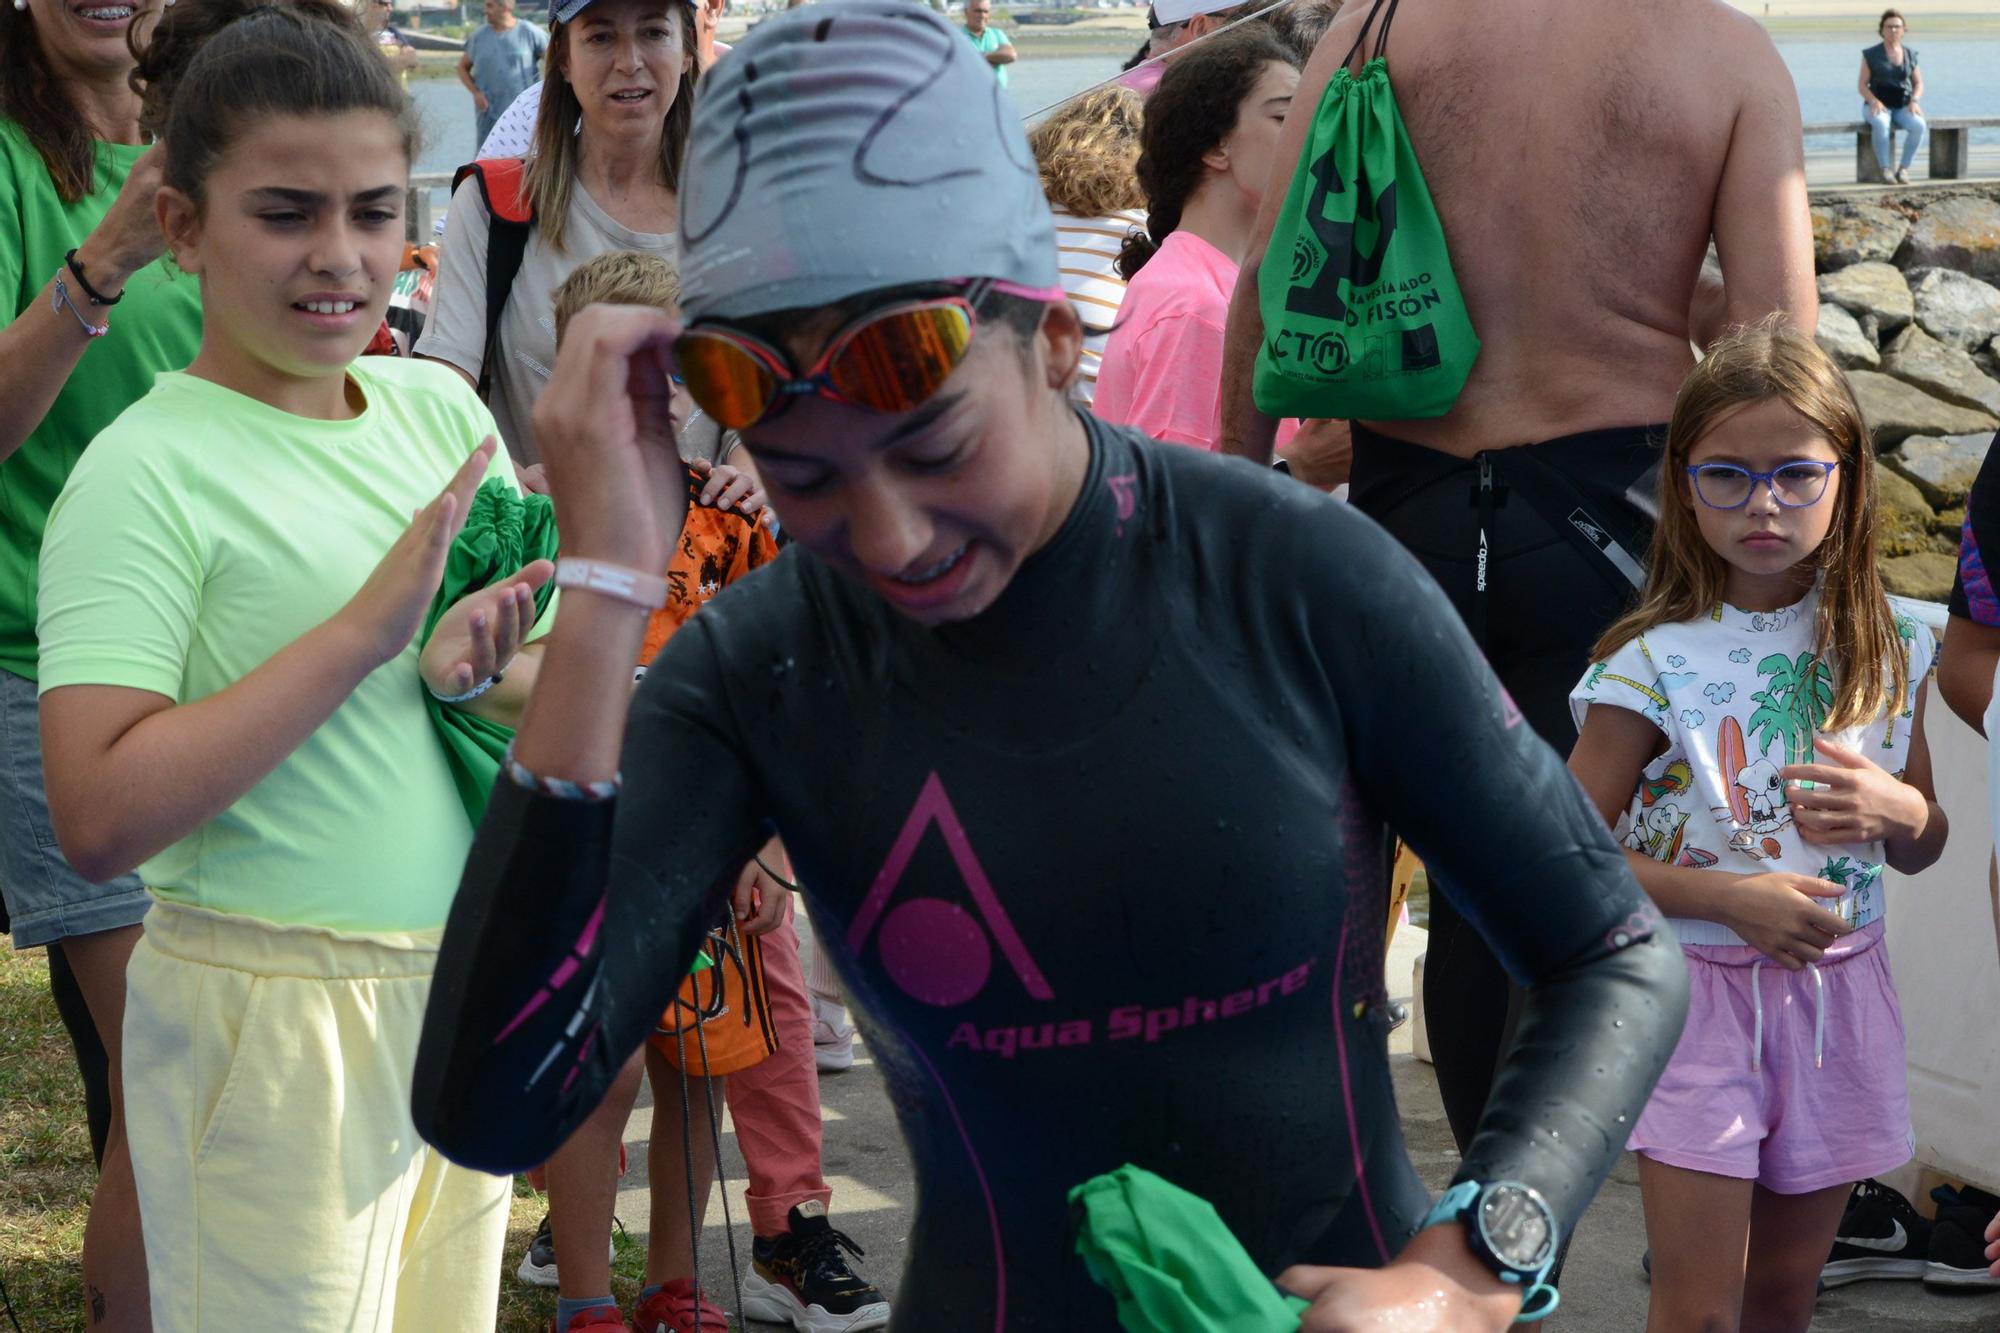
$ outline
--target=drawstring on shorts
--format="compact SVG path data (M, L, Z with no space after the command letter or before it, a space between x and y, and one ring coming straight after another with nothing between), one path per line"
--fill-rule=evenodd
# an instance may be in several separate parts
M1808 963L1805 970L1811 974L1815 984L1814 1065L1815 1069L1823 1067L1824 1038L1826 1011L1823 974L1816 964ZM1765 963L1760 959L1752 963L1751 972L1753 1003L1753 1048L1751 1069L1755 1072L1761 1070L1761 1052L1763 1036L1764 1016L1759 975Z

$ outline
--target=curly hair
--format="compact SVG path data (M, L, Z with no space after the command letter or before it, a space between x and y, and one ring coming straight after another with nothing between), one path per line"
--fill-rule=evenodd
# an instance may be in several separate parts
M1028 142L1038 165L1042 185L1051 205L1079 217L1101 217L1116 211L1144 207L1146 200L1136 174L1145 104L1134 91L1114 84L1077 98L1032 130Z
M1146 105L1137 173L1149 211L1147 229L1128 235L1115 266L1129 282L1178 226L1186 203L1204 181L1207 168L1202 158L1224 141L1237 126L1240 104L1251 94L1270 63L1297 66L1294 56L1265 23L1251 23L1205 39L1171 62Z

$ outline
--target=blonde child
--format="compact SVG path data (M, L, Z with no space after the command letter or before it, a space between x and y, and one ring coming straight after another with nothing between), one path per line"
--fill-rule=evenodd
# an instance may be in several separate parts
M747 887L776 910L740 924L744 964L757 980L748 986L733 957L720 966L728 975L730 1015L706 1025L699 1044L684 1008L664 1017L680 1031L656 1036L643 1050L643 1064L654 1091L648 1171L652 1204L645 1280L631 1325L643 1333L721 1333L726 1316L696 1285L690 1215L705 1215L715 1170L711 1108L726 1095L749 1176L746 1202L754 1235L742 1315L814 1332L854 1333L887 1325L889 1305L878 1290L850 1270L826 1211L831 1195L821 1165L821 1127L808 998L791 916L782 849L774 840L739 875L739 897ZM525 1281L553 1281L561 1293L551 1333L625 1327L611 1292L608 1253L621 1136L637 1093L642 1056L633 1057L599 1107L547 1165L551 1215L518 1272ZM667 569L668 601L650 620L637 666L641 675L670 637L718 591L778 557L753 473L720 460L748 461L728 435L695 410L684 386L675 386L675 411L690 503ZM553 293L558 345L577 311L596 303L676 308L681 290L675 267L656 255L616 251L579 266ZM758 1024L743 1026L746 993L768 997Z
M1627 1145L1637 1153L1653 1264L1649 1328L1804 1329L1851 1183L1896 1168L1912 1155L1902 1029L1883 939L1883 868L1914 874L1938 859L1948 829L1933 794L1919 688L1936 651L1930 631L1891 609L1876 571L1874 455L1868 431L1845 377L1809 338L1788 329L1747 330L1715 347L1680 390L1661 466L1661 512L1640 604L1607 631L1571 701L1582 730L1569 766L1623 840L1640 881L1678 930L1691 974L1691 1006L1683 1037Z

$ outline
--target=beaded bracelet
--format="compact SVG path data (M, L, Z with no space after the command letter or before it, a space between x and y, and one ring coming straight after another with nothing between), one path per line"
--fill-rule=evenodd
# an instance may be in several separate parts
M622 774L605 781L578 783L563 779L547 778L534 774L515 759L513 745L510 741L505 753L503 767L511 781L524 789L560 800L580 802L599 802L616 798L622 785Z
M463 703L478 698L504 679L503 673L496 672L469 690L460 694L447 696L426 685L433 699L442 704L453 705Z
M89 322L71 298L59 270L53 280L54 290L51 305L52 310L68 309L85 333L92 338L102 337L109 332L108 317L104 323L95 325Z

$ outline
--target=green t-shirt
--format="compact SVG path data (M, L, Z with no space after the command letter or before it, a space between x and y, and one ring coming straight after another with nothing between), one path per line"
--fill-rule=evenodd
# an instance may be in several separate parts
M35 678L37 562L49 510L79 457L101 429L151 389L156 373L188 366L198 349L202 327L198 281L157 261L134 274L110 317L111 333L93 340L41 422L15 453L0 463L0 668L29 679ZM5 318L9 323L37 300L69 250L80 245L109 208L143 147L99 143L93 191L74 204L64 204L56 193L45 164L15 123L0 117L0 299L9 300ZM68 284L79 304L86 300L73 282Z
M490 413L458 376L441 364L363 357L348 370L367 400L356 419L330 422L299 418L183 372L161 374L154 390L119 416L81 460L51 514L41 567L40 689L92 683L152 691L185 703L217 693L345 606L408 524L494 426ZM141 866L145 881L167 900L284 923L307 923L350 931L412 931L442 926L473 835L436 730L428 719L416 643L367 678L311 737L229 809ZM505 451L494 458L488 477L515 487Z
M1011 44L1002 31L989 25L977 36L973 36L968 30L967 35L977 49L983 54L989 54ZM1005 88L1008 83L1008 69L1004 66L989 66L1001 87Z

